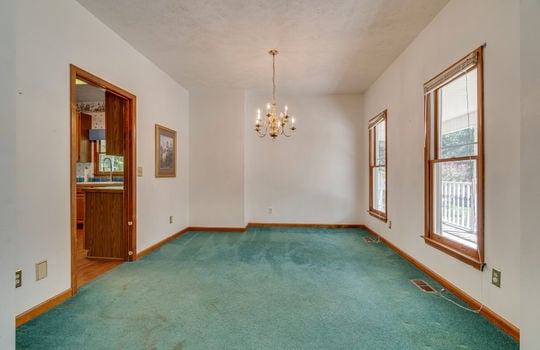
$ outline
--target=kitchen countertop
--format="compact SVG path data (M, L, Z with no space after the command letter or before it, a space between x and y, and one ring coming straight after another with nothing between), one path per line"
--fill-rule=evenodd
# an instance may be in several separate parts
M122 192L125 190L124 189L123 185L117 185L115 186L109 185L107 186L86 186L82 188L81 189L86 192Z
M120 186L123 187L123 182L112 182L108 181L106 182L78 182L77 181L76 186L81 189L93 187L116 187Z

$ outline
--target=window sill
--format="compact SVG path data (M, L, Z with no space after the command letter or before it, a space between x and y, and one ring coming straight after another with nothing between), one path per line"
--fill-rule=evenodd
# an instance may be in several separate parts
M485 264L484 262L467 255L460 251L443 244L438 241L425 236L423 236L425 243L453 257L473 267L478 270L483 271Z
M368 212L371 216L375 217L384 222L387 222L387 215L383 213L378 211L368 210Z
M94 177L101 177L105 178L110 177L110 172L97 172L99 173L94 173ZM124 172L114 172L112 173L113 177L119 177L123 178L124 174Z

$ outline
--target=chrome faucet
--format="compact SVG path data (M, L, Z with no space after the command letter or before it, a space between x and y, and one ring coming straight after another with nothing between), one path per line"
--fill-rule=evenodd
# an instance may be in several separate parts
M111 158L107 157L103 159L103 162L105 166L105 161L107 161L108 159L110 166L110 182L114 181L113 180L113 169L112 162Z

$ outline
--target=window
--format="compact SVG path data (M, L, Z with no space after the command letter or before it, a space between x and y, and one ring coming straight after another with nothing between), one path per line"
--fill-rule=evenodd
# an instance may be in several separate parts
M106 140L99 140L95 142L95 155L94 159L98 161L94 161L94 176L110 176L111 165L112 165L113 175L123 176L124 166L124 161L123 156L119 156L109 155L106 154ZM110 163L108 160L105 159L110 159Z
M425 153L425 242L481 270L484 264L483 239L483 135L482 131L483 113L483 87L482 46L431 80L424 84L425 100L425 128L426 132Z
M374 216L386 222L387 218L387 188L386 184L387 176L386 166L387 150L387 145L386 141L387 137L386 128L387 111L385 110L369 121L369 182L370 186L369 197L369 213Z

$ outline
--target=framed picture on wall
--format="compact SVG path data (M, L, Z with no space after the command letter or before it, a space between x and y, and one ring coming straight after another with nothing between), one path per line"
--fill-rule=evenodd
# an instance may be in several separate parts
M173 130L157 124L155 126L155 177L176 177L176 131Z

